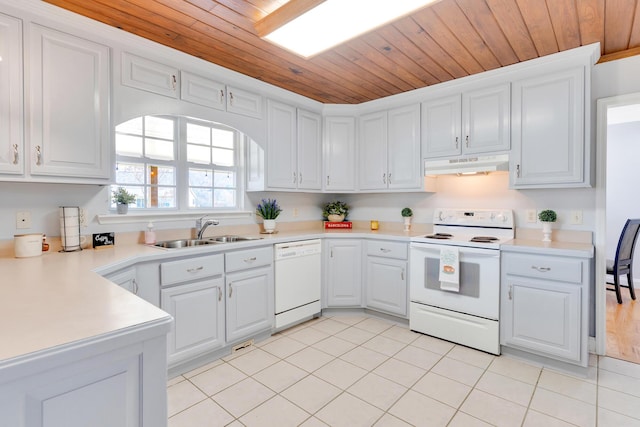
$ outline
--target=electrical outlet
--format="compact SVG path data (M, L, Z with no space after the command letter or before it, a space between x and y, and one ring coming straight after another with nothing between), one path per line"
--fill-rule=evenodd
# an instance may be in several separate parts
M293 217L298 217L299 213L298 208L293 208L292 213Z
M537 214L536 210L531 209L526 211L526 216L528 224L529 223L536 223L537 219Z
M16 217L16 228L19 229L30 229L32 226L31 216L31 212L29 211L20 211L22 212L17 212Z
M572 211L570 217L570 223L574 225L581 225L583 222L583 212L581 211Z

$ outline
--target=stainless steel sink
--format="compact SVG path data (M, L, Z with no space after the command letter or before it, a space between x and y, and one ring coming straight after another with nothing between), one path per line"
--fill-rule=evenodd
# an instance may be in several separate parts
M178 239L176 240L162 241L155 243L154 247L155 246L163 248L181 248L198 246L215 244L219 243L211 240L197 239Z
M258 237L249 237L229 235L224 235L226 236L218 236L209 238L208 240L218 243L226 243L246 241L257 240L262 239Z

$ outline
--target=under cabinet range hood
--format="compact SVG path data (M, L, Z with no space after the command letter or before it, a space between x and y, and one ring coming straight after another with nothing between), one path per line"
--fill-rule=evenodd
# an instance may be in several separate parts
M483 173L498 171L508 171L509 159L508 154L498 154L496 155L487 155L472 157L449 159L429 159L424 161L424 172L425 176L442 175L461 175Z

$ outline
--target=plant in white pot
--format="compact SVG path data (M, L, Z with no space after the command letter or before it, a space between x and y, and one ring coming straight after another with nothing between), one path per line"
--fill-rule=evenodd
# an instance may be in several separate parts
M552 227L552 223L557 220L557 215L555 211L547 209L548 210L543 210L538 214L538 218L542 224L543 238L542 242L550 242L551 240Z
M117 214L127 214L129 205L130 204L135 202L136 198L135 194L129 193L124 187L118 187L118 189L112 192L112 201L116 204Z
M256 215L263 219L263 225L265 233L274 233L276 226L276 219L282 211L282 210L275 199L262 199L261 202L257 206L256 211Z
M410 231L411 224L411 220L413 215L412 209L407 207L406 207L402 209L401 214L404 220L404 231Z
M326 204L323 209L322 213L323 217L327 218L331 222L342 222L348 216L349 207L346 203L339 201L334 201Z

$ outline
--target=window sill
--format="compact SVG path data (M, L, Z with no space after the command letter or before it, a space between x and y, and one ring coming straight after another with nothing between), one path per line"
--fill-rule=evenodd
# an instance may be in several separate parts
M190 220L194 221L205 216L217 219L229 219L250 218L254 216L254 212L250 211L224 212L208 212L136 212L125 214L109 214L97 215L98 223L106 225L113 224L127 224L153 221L151 222Z

